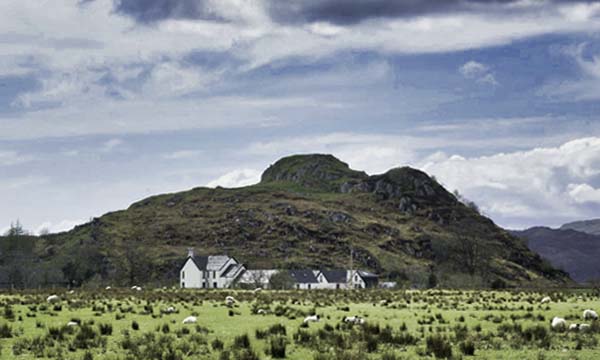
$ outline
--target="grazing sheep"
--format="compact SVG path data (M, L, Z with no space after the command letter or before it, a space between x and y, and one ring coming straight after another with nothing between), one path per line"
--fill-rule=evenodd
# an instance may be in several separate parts
M138 291L142 291L142 288L139 286L132 286L131 289L134 290Z
M574 323L569 325L569 331L578 331L580 327L580 324Z
M555 330L564 330L567 326L565 319L557 317L552 318L551 327Z
M111 286L106 286L105 290L108 290L106 291L111 290Z
M232 296L227 296L225 300L225 302L227 306L231 306L236 303L235 297L234 299Z
M386 299L379 301L379 305L381 306L385 306L388 305L388 300L384 300Z
M47 302L50 303L56 303L60 301L60 298L56 295L51 295L47 297Z
M312 316L307 316L303 321L303 323L316 322L318 322L320 320L319 315L310 315Z
M586 309L583 313L583 319L586 320L596 320L598 319L598 315L595 311L590 309Z
M173 313L177 310L172 306L168 306L170 307L166 308L164 312L168 314Z
M359 324L361 325L365 323L365 320L359 316L353 316L349 317L345 317L343 318L343 322L355 324Z
M552 301L550 297L548 296L547 296L543 298L540 303L543 304L550 303Z
M258 287L260 288L256 288L252 291L255 293L259 293L258 292L262 291L262 288Z
M580 324L579 327L579 331L584 332L590 331L591 329L591 325L589 324Z
M184 319L182 323L185 324L190 324L197 323L197 318L194 316L189 316Z
M263 309L258 309L257 312L257 314L262 315L266 315L267 313L267 311Z
M67 324L67 326L72 327L80 325L78 323L73 321L69 321Z
M70 290L69 292L68 290L68 294L73 294L76 292L74 290Z

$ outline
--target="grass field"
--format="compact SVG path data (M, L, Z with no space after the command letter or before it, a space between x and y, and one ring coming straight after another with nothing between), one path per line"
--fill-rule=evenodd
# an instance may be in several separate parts
M156 359L174 360L181 359L383 359L446 358L519 359L600 359L600 322L584 321L581 316L585 309L600 310L600 298L590 291L560 291L544 292L522 291L338 291L282 292L159 290L137 291L114 289L110 290L64 292L0 293L0 359ZM590 323L591 327L587 332L553 330L549 324L554 316L564 317L568 323ZM351 325L342 321L344 316L362 316L364 324ZM310 314L318 314L321 320L303 325L303 319ZM52 294L58 295L61 301L50 305L45 299ZM183 324L181 320L192 315L197 317L196 324ZM225 296L235 296L236 302L232 307L225 304ZM541 304L540 300L547 295L553 299L549 304ZM176 310L172 314L166 311L170 306ZM76 322L77 326L66 326L70 322Z

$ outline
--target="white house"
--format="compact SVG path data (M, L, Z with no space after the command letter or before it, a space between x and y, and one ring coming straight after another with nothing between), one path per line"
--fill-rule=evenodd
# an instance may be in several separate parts
M323 289L353 289L372 288L377 286L378 278L375 274L360 270L353 270L335 269L333 270L320 270L315 273L318 282L319 283L312 288Z
M244 265L239 263L235 258L224 255L208 256L197 256L190 250L187 258L180 270L180 284L181 288L229 288L245 270Z
M270 280L272 275L279 273L279 270L271 269L259 269L255 270L246 270L242 273L237 282L238 284L242 284L248 287L253 288L260 287L266 289L270 287Z

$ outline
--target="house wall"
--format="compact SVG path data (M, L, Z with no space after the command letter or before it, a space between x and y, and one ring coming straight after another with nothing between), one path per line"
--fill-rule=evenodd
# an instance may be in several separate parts
M185 288L202 288L202 273L197 267L191 258L189 258L181 269L180 272L180 287Z

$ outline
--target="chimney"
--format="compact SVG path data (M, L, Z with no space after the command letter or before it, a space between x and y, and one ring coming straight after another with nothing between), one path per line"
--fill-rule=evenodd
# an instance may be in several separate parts
M195 256L194 255L194 249L192 248L188 248L188 258L191 257Z

